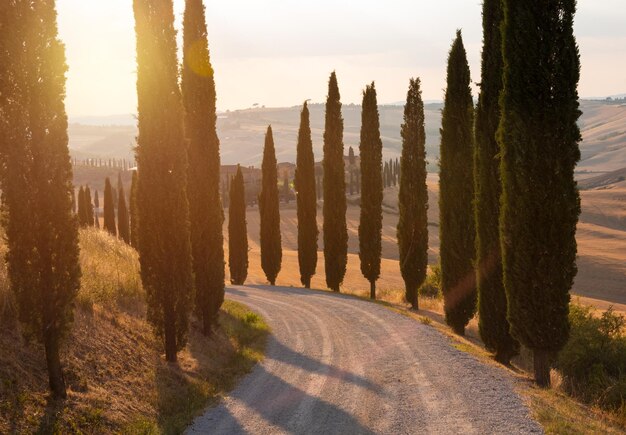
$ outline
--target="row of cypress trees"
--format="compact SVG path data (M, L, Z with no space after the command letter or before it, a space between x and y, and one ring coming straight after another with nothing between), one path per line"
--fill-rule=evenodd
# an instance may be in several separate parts
M580 202L573 169L580 158L579 143L581 139L577 121L580 114L577 90L580 67L578 48L573 34L574 0L519 2L511 0L486 0L483 4L484 39L480 94L475 114L471 95L469 69L460 31L449 54L446 97L443 111L440 168L440 226L442 285L447 323L460 335L478 307L480 335L498 361L507 364L523 344L533 352L535 379L540 386L549 386L551 360L568 339L569 294L576 271L576 226L580 210Z

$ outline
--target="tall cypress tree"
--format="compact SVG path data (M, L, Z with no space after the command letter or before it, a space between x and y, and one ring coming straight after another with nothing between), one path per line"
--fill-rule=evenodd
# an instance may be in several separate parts
M458 334L463 335L465 327L475 314L476 304L475 274L473 268L475 232L473 202L473 104L470 86L470 72L462 39L461 32L458 31L449 54L447 73L447 86L442 117L440 163L440 251L442 275L442 289L444 297L444 309L447 324Z
M204 335L210 334L218 319L218 313L224 299L224 256L222 232L224 217L220 194L220 145L216 129L216 93L213 70L209 56L205 11L202 0L187 0L184 17L184 59L181 85L185 116L185 131L188 142L188 184L189 212L191 224L191 238L195 284L195 306L198 316L202 321Z
M0 115L0 152L2 163L1 175L4 213L3 217L8 247L7 260L9 280L18 305L19 317L28 333L44 343L50 389L54 398L66 398L66 386L60 359L60 344L73 318L73 303L80 285L80 275L77 220L72 211L72 170L68 148L67 119L64 102L65 94L66 70L64 46L58 38L55 1L26 2L9 0L4 2L0 8Z
M122 181L121 174L118 177L118 199L117 216L118 230L119 236L125 243L130 244L130 226L128 210L126 200L126 198Z
M177 352L186 344L189 314L192 304L193 280L189 214L189 206L186 193L187 183L187 154L185 144L183 121L184 114L178 79L176 36L172 0L134 0L137 40L137 60L138 118L137 159L140 170L138 174L137 201L139 220L139 249L142 281L148 296L148 319L164 339L166 360L174 363L177 359Z
M343 120L341 112L340 95L337 82L336 73L332 72L330 78L325 117L323 176L323 195L324 199L323 210L323 231L326 280L327 286L332 290L338 293L346 272L347 259L348 237L346 221L347 204L346 200L345 171L343 133Z
M475 150L474 155L476 246L476 266L478 296L479 330L482 339L488 350L495 354L495 360L507 365L511 358L519 352L519 344L510 334L510 326L506 317L507 301L503 282L499 227L501 185L500 176L500 152L496 137L496 133L500 119L499 99L502 88L502 76L503 64L500 26L503 18L501 0L485 0L483 4L483 41L481 90L476 110L475 129Z
M505 0L503 33L504 85L501 101L502 113L498 135L501 151L502 202L501 219L501 241L505 287L508 301L508 314L512 335L533 352L535 379L540 386L547 386L550 382L550 359L566 343L569 333L568 313L571 289L576 272L576 227L580 210L580 201L573 170L580 158L579 143L581 137L577 122L580 115L577 87L580 73L579 52L573 32L573 21L576 8L576 0L559 0L519 2Z
M399 207L399 219L397 229L397 236L399 248L399 258L401 273L405 283L405 298L411 305L413 309L418 309L418 288L424 281L426 277L428 261L428 221L427 217L428 201L425 140L425 120L420 78L411 79L407 96L407 100L404 110L404 122L401 127L402 145L400 180L398 203Z
M112 191L112 187L108 176L105 180L104 201L103 210L104 220L103 225L103 229L107 231L116 238L117 235L117 229L115 217L114 201Z
M229 266L231 283L235 285L243 285L247 277L248 265L248 245L247 232L246 211L245 188L244 180L240 165L230 186L230 190L229 221L228 225L229 235Z
M84 193L85 208L86 216L86 226L90 227L94 226L94 209L92 201L91 192L90 187L86 185Z
M131 246L137 249L138 247L138 221L137 204L136 206L137 198L137 170L134 170L132 174L131 188L130 195L129 204L130 226L130 234Z
M279 204L277 172L277 164L271 126L269 126L266 134L262 166L262 187L259 196L260 226L261 264L267 278L271 285L275 285L276 278L281 268L282 255L280 225Z
M302 110L298 136L296 169L294 182L297 194L298 240L298 257L301 282L305 288L310 288L312 277L315 273L317 262L317 237L318 239L316 184L315 175L315 165L311 135L309 112L306 101Z
M382 247L382 212L383 184L381 171L382 165L382 141L380 135L380 125L375 84L367 85L363 94L362 115L362 125L360 135L360 161L361 171L370 175L362 179L361 193L360 221L358 230L359 240L359 253L361 272L370 283L370 299L376 299L376 282L380 275Z
M85 193L83 186L80 186L78 196L78 222L81 227L86 227L88 220Z

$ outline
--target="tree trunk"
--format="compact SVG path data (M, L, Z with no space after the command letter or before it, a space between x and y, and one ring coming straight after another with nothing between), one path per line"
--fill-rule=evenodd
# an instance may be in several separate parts
M171 307L166 307L164 315L164 327L165 349L165 357L167 362L173 363L177 362L177 354L176 331L175 316L173 311Z
M309 277L308 277L303 280L304 282L304 286L306 289L310 289L311 278Z
M339 291L339 286L335 286L337 287L331 287L331 290L334 292L339 293L340 289Z
M465 329L464 325L460 324L461 325L451 325L452 328L454 332L455 333L460 336L464 336L465 334Z
M537 385L543 388L547 388L550 387L550 353L547 351L539 349L533 349L533 355L534 369L535 381Z
M415 310L419 310L418 295L418 287L415 285L411 284L406 286L407 302L411 303L411 308Z
M44 345L45 349L50 390L55 399L65 399L67 396L66 387L59 354L59 339L57 330L49 326L44 332Z
M376 282L374 281L370 281L370 299L375 300L376 298Z

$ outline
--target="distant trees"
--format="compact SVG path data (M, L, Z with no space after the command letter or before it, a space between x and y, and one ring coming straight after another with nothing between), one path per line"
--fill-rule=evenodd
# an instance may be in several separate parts
M406 104L404 110L404 122L401 127L402 145L401 167L398 203L399 215L397 230L400 270L405 283L405 298L411 305L413 309L418 309L418 288L426 279L428 260L428 193L426 181L427 172L426 168L425 127L424 105L422 99L420 78L410 80Z
M243 285L247 277L248 263L248 244L247 233L246 210L245 187L243 175L240 166L238 165L236 174L230 186L230 199L228 228L229 234L229 266L231 283L235 285Z
M72 171L68 149L67 118L64 104L66 75L65 50L57 35L56 12L54 2L19 2L11 0L3 2L0 12L0 125L0 177L2 193L3 219L8 249L6 257L10 286L16 297L20 319L26 332L42 342L45 350L50 390L54 398L66 398L66 387L60 357L61 342L72 320L74 303L80 284L80 275L77 220L72 211Z
M576 8L576 0L553 2L521 2L505 0L503 33L504 87L501 101L502 114L498 134L501 151L502 200L501 229L504 279L508 302L508 314L512 335L533 352L535 379L540 386L550 385L550 367L553 356L566 343L569 333L568 313L571 289L576 272L576 227L580 210L580 201L573 170L580 158L579 143L581 137L577 122L580 115L577 87L580 74L579 52L573 32L573 20Z
M99 206L100 208L99 194L97 190L95 191L94 204L94 215L95 227L99 229L100 228L99 217Z
M317 262L317 237L318 239L316 184L315 173L315 165L312 142L308 107L306 101L302 108L297 147L297 160L294 183L296 188L298 227L298 257L301 282L305 288L310 288L312 277L315 273Z
M131 246L137 249L138 247L138 215L136 203L137 201L137 170L132 171L132 177L130 194L129 205L130 229L130 236Z
M188 184L189 214L191 225L191 241L195 282L195 305L198 316L202 321L204 335L210 334L218 319L218 313L224 299L224 256L222 232L224 217L220 194L220 145L216 129L216 93L213 70L209 55L205 9L201 0L187 0L184 16L183 50L184 54L181 85L182 95L185 112L185 133L188 140Z
M482 75L478 104L476 109L474 167L475 192L476 250L476 270L478 295L479 331L486 348L495 354L495 360L507 365L511 358L519 352L519 344L510 334L510 327L507 317L507 300L503 280L499 225L501 188L500 171L500 149L495 137L500 119L499 99L502 88L503 59L500 28L503 16L501 0L484 0L483 5L483 30Z
M271 126L268 126L265 141L262 166L262 186L259 198L260 225L261 264L264 272L270 284L274 286L281 267L282 255L280 225L279 204L277 170L277 164Z
M84 200L85 204L84 204L86 216L86 226L90 227L94 226L94 209L92 201L91 192L90 187L86 185L84 193Z
M112 236L117 237L117 228L115 218L115 211L113 195L111 183L108 177L105 180L104 198L103 213L104 216L103 229L109 232Z
M83 187L84 186L80 186L78 196L78 213L77 211L79 227L83 228L88 225L88 219L86 202L85 191Z
M148 320L164 339L166 361L174 363L177 359L177 351L183 348L186 342L194 282L193 277L190 236L189 207L186 193L187 181L187 153L183 128L183 108L179 86L176 39L172 0L134 0L133 4L136 23L137 49L138 131L136 154L139 167L136 204L140 224L138 238L142 281L148 298Z
M346 212L347 208L346 197L344 151L343 136L343 119L341 113L340 95L337 82L336 73L332 72L330 76L325 118L323 173L323 194L324 200L323 209L324 251L326 278L327 287L338 293L346 272L348 239L346 220Z
M383 186L381 170L382 166L382 141L380 135L380 125L375 84L367 85L363 94L362 115L362 124L360 136L360 160L361 172L369 175L362 179L361 194L360 221L358 230L359 238L359 255L362 275L370 282L370 299L376 299L376 282L380 275L380 270L382 247L382 212Z
M124 189L121 177L119 174L118 179L118 205L117 209L118 213L117 216L118 230L119 236L125 243L130 244L130 227L129 216Z
M470 72L462 39L461 32L458 31L449 54L447 73L447 86L442 117L440 163L440 251L442 275L442 287L446 322L458 334L463 335L465 327L475 313L476 303L475 274L473 268L475 234L473 204L473 104L470 86Z

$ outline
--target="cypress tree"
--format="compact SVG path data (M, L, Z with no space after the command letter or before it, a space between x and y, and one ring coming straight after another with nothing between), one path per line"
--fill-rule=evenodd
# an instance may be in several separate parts
M507 303L502 274L502 260L500 247L499 224L501 187L500 180L500 152L496 137L500 116L499 99L502 88L502 72L503 64L500 26L502 21L502 0L485 0L483 4L483 41L481 90L476 110L475 129L475 150L474 155L476 246L476 268L478 296L479 332L487 349L495 354L495 359L504 364L509 364L511 357L519 353L519 343L509 334L510 326L506 317Z
M247 232L246 211L245 188L243 175L239 164L236 174L230 186L230 192L229 221L228 225L229 235L229 266L231 283L235 285L243 285L247 277L248 263L248 245Z
M285 202L287 205L290 201L291 191L290 187L288 174L286 170L284 173L283 184L283 195L285 198Z
M305 102L302 110L298 136L296 169L294 182L297 194L298 240L298 257L301 283L306 288L310 288L311 278L315 273L317 262L317 241L318 237L317 216L316 182L315 177L315 165L311 135L310 122L310 117L307 103Z
M16 297L19 317L27 334L35 337L44 344L50 390L54 398L66 398L66 386L60 359L60 345L72 321L74 301L80 285L80 274L77 219L72 210L72 169L68 147L67 120L64 103L66 76L65 49L58 37L55 5L53 1L28 2L9 0L0 5L0 137L1 175L3 203L3 223L5 228L8 251L6 257L10 286Z
M267 278L271 285L275 285L275 282L281 267L282 255L280 225L279 204L277 170L277 164L271 126L269 126L266 134L262 166L262 187L259 196L260 226L261 264Z
M130 228L130 234L131 246L137 249L138 247L138 216L136 203L137 199L137 170L134 170L132 174L131 189L130 193L129 206Z
M202 322L204 335L209 335L217 323L219 310L224 300L224 272L223 228L224 216L220 194L220 145L216 129L216 93L213 70L209 55L205 10L202 0L187 0L184 17L184 60L181 86L185 115L185 131L188 142L188 182L189 214L191 225L191 241L195 282L195 303L196 313Z
M80 186L78 197L78 222L81 227L86 227L88 219L86 206L85 193L83 186Z
M86 226L93 227L94 225L94 209L92 201L91 192L90 187L86 185L84 195L85 206L86 220Z
M343 133L343 120L341 112L340 95L335 72L331 72L325 117L323 176L323 195L324 199L323 210L323 231L326 280L327 286L332 290L338 293L346 272L347 259L348 237L346 221L347 204L346 199Z
M470 86L470 72L462 39L461 32L458 31L449 54L447 73L447 87L442 118L440 162L440 251L442 275L442 290L444 297L444 307L446 322L458 334L463 335L465 327L475 314L476 304L475 274L473 268L475 232L473 208L473 104Z
M130 244L130 227L128 210L122 181L121 174L118 177L118 193L119 191L118 199L117 216L118 230L119 236L125 243Z
M94 202L94 215L95 227L99 229L100 228L99 217L99 209L100 205L99 198L99 194L97 190L95 191Z
M116 238L117 235L117 230L115 218L114 199L113 200L112 187L108 176L105 180L104 201L103 210L104 220L103 225L103 229L107 231Z
M383 185L381 172L382 164L382 141L380 135L380 125L375 84L367 85L363 94L362 115L362 125L360 135L360 161L361 171L372 175L363 179L360 212L360 221L358 230L359 240L359 254L361 271L363 275L370 283L370 299L376 299L376 282L380 275L382 247L382 211Z
M187 154L185 144L183 120L184 112L178 81L176 37L172 0L134 0L137 40L138 133L136 153L139 169L137 191L137 209L140 223L138 236L142 282L148 296L148 319L164 339L166 361L173 362L177 361L177 351L185 347L188 328L188 319L192 304L193 280L189 214L189 206L186 193L187 183Z
M571 289L576 272L576 227L580 210L580 201L573 170L580 158L579 143L581 137L577 122L580 115L577 87L580 74L579 52L573 32L573 23L576 7L575 0L517 2L504 0L503 48L504 68L500 123L498 137L501 150L502 205L500 222L504 277L511 334L533 352L536 383L542 386L550 385L550 359L566 343L569 333L568 313Z
M411 305L413 309L418 309L418 288L426 279L428 260L428 221L427 217L428 201L425 139L425 120L420 78L411 79L407 96L407 100L404 110L404 122L401 128L402 148L399 194L398 198L399 214L397 233L401 274L405 283L405 298Z

